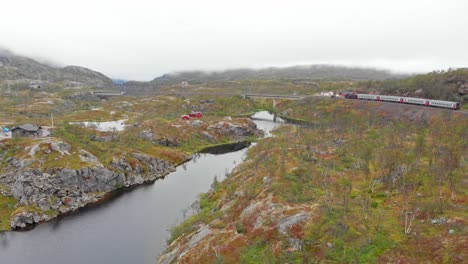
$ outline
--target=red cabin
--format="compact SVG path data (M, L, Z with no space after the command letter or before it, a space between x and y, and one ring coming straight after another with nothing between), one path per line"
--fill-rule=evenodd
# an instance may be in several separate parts
M190 117L194 117L199 118L203 117L203 116L202 112L193 112L189 114Z

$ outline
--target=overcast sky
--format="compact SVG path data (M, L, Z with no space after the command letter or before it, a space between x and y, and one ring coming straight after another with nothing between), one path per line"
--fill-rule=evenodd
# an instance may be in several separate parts
M468 67L468 0L311 0L307 1L243 0L202 0L192 1L170 0L161 1L125 0L84 0L76 1L54 0L0 0L0 45L22 55L46 59L62 65L79 65L99 71L111 77L138 80L148 80L167 72L198 69L207 70L219 70L242 67L287 66L299 64L327 63L364 66L373 66L403 72L423 72L454 67Z

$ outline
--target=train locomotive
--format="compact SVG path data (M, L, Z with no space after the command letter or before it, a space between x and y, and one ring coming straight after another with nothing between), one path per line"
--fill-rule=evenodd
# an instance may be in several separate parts
M353 93L349 92L344 94L344 97L348 99L358 99L362 100L381 101L419 105L431 107L447 108L449 109L456 110L460 108L460 104L457 102L437 100L426 99L420 98L407 97L395 96L382 95L372 94L365 94Z

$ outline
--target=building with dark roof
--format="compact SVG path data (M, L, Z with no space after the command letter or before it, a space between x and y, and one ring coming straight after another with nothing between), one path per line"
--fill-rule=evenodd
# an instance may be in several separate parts
M39 133L40 127L35 125L29 124L25 124L11 129L14 138L15 137L35 137L39 136Z

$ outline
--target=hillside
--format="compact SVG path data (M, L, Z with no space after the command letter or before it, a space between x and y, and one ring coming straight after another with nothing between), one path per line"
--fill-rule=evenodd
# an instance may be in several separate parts
M460 69L452 69L439 71L435 71L430 73L417 75L403 79L399 79L379 81L370 81L361 83L361 87L383 94L390 94L412 96L433 99L438 99L460 101L460 96L462 96L465 103L468 99L468 68L462 68Z
M63 68L55 67L40 63L30 58L18 55L8 51L0 50L0 81L4 82L8 80L13 87L18 86L30 85L32 83L39 86L45 86L50 83L60 83L66 87L89 86L103 89L112 88L114 85L111 79L101 73L79 66L67 66Z
M16 137L9 139L0 135L0 214L0 232L7 230L20 228L50 220L61 214L73 211L103 198L105 194L122 188L153 181L168 174L178 165L190 159L192 154L205 150L222 148L233 144L238 147L247 145L263 134L250 119L235 116L247 116L255 110L254 103L239 97L229 98L217 98L209 104L199 104L201 97L197 97L190 100L172 96L142 97L115 97L108 100L97 100L62 98L57 95L28 89L18 92L17 96L0 96L0 130L5 126L10 128L28 123L51 127L50 111L54 111L54 127L52 136L42 138L32 137ZM97 130L96 126L81 126L82 121L110 121L126 126L122 132L116 128L105 131ZM189 113L196 108L204 113L203 118L193 118L187 121L181 119L181 115Z
M322 79L345 80L366 80L370 79L377 80L381 80L402 77L402 75L393 74L387 71L368 68L355 68L342 66L324 65L310 65L306 66L298 66L279 68L281 67L273 67L256 70L252 69L237 69L215 72L193 71L182 72L170 74L166 74L151 81L154 84L183 81L198 82L202 82L222 80L228 81L237 80L264 79Z
M275 137L262 140L249 150L246 161L236 168L223 183L213 182L213 190L200 196L198 212L173 229L167 250L159 259L159 263L461 263L466 260L467 220L466 208L467 188L466 161L468 150L467 118L464 114L442 109L427 114L411 113L425 108L403 110L409 113L393 117L390 110L375 103L313 98L299 101L278 103L278 109L292 118L311 122L310 126L284 126L274 132Z
M355 68L342 66L324 65L309 65L307 66L297 66L280 68L278 67L273 67L255 70L253 69L237 69L222 71L211 72L205 71L190 71L171 73L165 74L156 78L149 82L138 82L132 81L124 84L123 89L130 94L141 94L154 92L168 86L175 86L180 87L181 82L188 82L189 85L204 85L212 83L225 83L221 86L236 86L236 82L241 81L248 82L269 80L272 81L291 81L307 83L312 81L327 80L339 81L344 80L379 80L394 79L406 77L406 75L398 75L387 71L368 68Z

